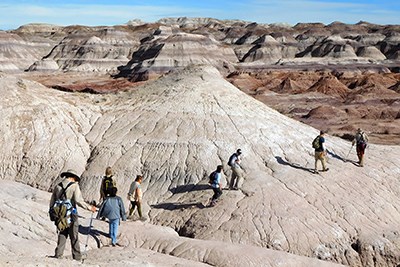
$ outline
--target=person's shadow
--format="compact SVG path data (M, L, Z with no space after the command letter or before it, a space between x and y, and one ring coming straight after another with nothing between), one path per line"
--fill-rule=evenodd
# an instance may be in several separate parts
M172 188L169 191L174 194L181 193L189 192L194 191L201 191L209 189L211 189L211 186L208 184L186 184L188 185L183 185Z
M94 238L94 239L96 242L98 248L100 248L101 243L99 237L101 235L108 237L109 237L109 234L99 230L95 229L92 227L79 225L79 230L78 230L80 234L85 235L89 235Z
M307 168L300 165L296 163L293 163L286 161L279 156L275 156L276 159L279 164L292 167L293 168L298 169L309 172L314 173L314 169L312 168Z
M191 208L199 208L201 209L205 207L203 203L199 202L194 202L196 203L163 203L152 205L151 206L152 208L168 210L172 211L175 210L180 210Z
M326 150L329 155L333 157L331 158L334 158L340 160L344 162L349 162L355 165L355 166L359 166L357 162L356 161L347 159L342 157L327 149L328 150Z

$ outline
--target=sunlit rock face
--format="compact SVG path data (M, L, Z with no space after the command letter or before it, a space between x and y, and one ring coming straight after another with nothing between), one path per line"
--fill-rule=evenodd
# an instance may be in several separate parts
M95 72L107 72L111 73L115 72L117 67L127 63L133 52L139 44L139 40L135 38L135 36L125 29L111 28L85 28L74 30L58 44L53 49L50 54L46 55L43 59L34 63L29 69L31 71L51 71L57 70L66 71Z
M45 43L35 40L28 40L23 38L17 34L9 32L0 31L0 71L15 73L28 68L34 61L38 60L46 53L51 49L51 43Z
M197 34L191 34L179 32L175 33L170 29L164 27L162 30L156 31L154 35L150 38L151 41L145 42L133 55L133 59L124 67L120 68L121 71L120 76L127 76L130 80L137 81L145 80L157 77L171 70L188 66L194 64L205 64L217 67L221 72L226 73L233 69L232 63L238 61L232 48L224 46L213 38Z
M388 64L399 59L399 41L400 31L397 25L379 25L363 22L353 25L336 22L326 25L319 23L300 23L294 26L283 24L262 24L237 20L220 20L209 18L165 18L153 23L146 23L135 20L130 21L125 25L88 27L78 25L65 27L46 24L32 24L24 25L15 30L1 33L0 58L3 63L1 67L4 71L20 71L28 69L29 71L96 72L104 72L139 80L154 78L171 70L194 63L210 63L224 73L232 71L233 66L240 67L273 65L306 63L328 65L334 64L373 63Z
M242 92L225 80L214 66L192 66L171 73L132 90L116 94L100 95L60 92L46 88L39 84L4 74L0 76L1 89L1 144L1 180L17 181L47 191L59 181L58 173L72 167L82 176L81 187L86 200L98 199L101 178L107 165L113 167L120 195L128 208L126 194L130 184L137 174L143 174L144 211L149 223L168 226L177 232L167 236L154 235L160 230L145 230L138 238L128 223L122 225L122 239L128 247L148 249L184 258L191 261L217 265L221 258L235 260L244 246L251 246L249 250L257 254L246 266L260 266L267 248L298 255L304 258L293 258L283 254L273 254L277 261L300 266L324 266L310 258L353 266L393 266L399 254L397 246L399 240L396 232L399 226L397 178L400 174L398 146L369 145L365 168L358 167L354 150L348 154L351 143L328 134L326 138L329 171L317 175L310 172L314 167L314 153L311 143L318 130L288 118ZM245 180L240 190L225 190L217 206L208 209L206 205L213 192L208 187L208 175L219 164L224 165L226 175L222 182L225 188L231 172L226 164L228 157L238 148L242 149ZM19 209L16 213L35 210L44 217L47 209L45 195L41 194L41 204ZM221 255L198 257L204 250L224 245L227 249ZM96 227L107 230L106 224L96 222ZM21 208L31 198L21 197ZM193 239L179 239L176 233ZM237 258L237 266L243 266L241 259ZM177 247L189 252L178 253ZM275 261L265 266L277 266ZM51 227L46 226L46 237ZM100 262L104 258L93 256ZM50 249L48 243L43 249ZM27 235L20 233L21 239ZM128 256L121 255L121 260Z

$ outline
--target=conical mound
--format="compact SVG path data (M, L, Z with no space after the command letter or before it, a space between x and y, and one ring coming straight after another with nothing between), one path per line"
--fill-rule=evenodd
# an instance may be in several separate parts
M327 136L330 171L319 176L310 172L314 166L314 158L311 143L318 131L288 118L249 97L224 80L214 67L192 67L180 72L172 73L132 93L122 95L113 103L119 107L109 111L96 123L111 126L95 135L103 138L97 140L89 134L88 138L99 153L90 161L85 176L98 172L97 168L110 160L125 174L121 179L125 188L135 175L142 172L146 178L143 186L152 221L175 228L181 235L202 239L221 240L237 243L244 243L286 251L302 255L327 255L321 251L339 256L334 261L349 264L342 253L354 251L351 246L356 234L353 227L360 227L360 221L365 222L362 231L374 236L373 240L380 240L381 218L386 217L394 229L399 226L397 221L389 219L393 211L389 207L376 216L370 206L374 197L368 188L378 188L378 195L385 195L397 201L388 184L378 187L380 182L369 176L368 170L363 171L344 159L351 145L339 139ZM204 208L212 193L207 184L209 174L218 164L224 164L226 173L225 187L232 173L226 165L227 157L239 147L244 153L243 165L246 170L246 178L240 191L223 190L223 195L215 208ZM381 169L379 149L368 150L369 162L377 177L383 176L394 182L394 177L387 174L395 172L390 167ZM387 166L396 166L398 152L392 149ZM365 253L350 263L360 262L373 253ZM359 235L360 243L370 242ZM379 200L373 207L379 208L383 200ZM321 243L336 245L328 247L320 247ZM85 190L89 190L94 186L86 185ZM93 133L98 131L95 125ZM354 214L350 219L348 213Z
M194 238L265 247L354 266L366 265L373 256L377 262L385 263L387 259L395 259L398 236L391 232L400 228L398 207L400 203L396 189L400 152L397 146L368 146L365 168L357 167L345 158L355 159L355 153L349 142L327 135L328 161L329 171L317 175L310 172L314 167L314 152L310 144L319 131L284 116L245 94L224 79L213 66L192 66L181 71L173 72L130 92L102 96L50 91L37 85L14 80L19 86L2 91L1 106L2 124L1 131L4 141L0 143L3 154L3 176L47 189L57 178L51 175L68 167L77 166L82 173L81 189L86 199L98 199L101 178L107 165L113 167L120 194L124 200L130 184L137 174L143 174L144 212L152 223L171 227L182 235ZM212 208L204 207L212 194L208 184L208 174L223 163L226 175L222 182L224 188L231 173L226 164L229 156L238 148L242 148L245 179L241 190L224 190L218 204ZM356 249L384 243L384 250ZM15 101L22 101L25 106L16 108ZM33 110L38 121L28 118ZM52 139L52 132L61 134ZM25 130L32 122L34 127ZM26 139L20 140L21 132Z
M322 93L327 95L340 97L344 99L350 91L347 87L339 81L338 81L336 77L332 76L326 76L328 77L323 77L315 84L310 88L307 90L312 92L313 91Z
M276 87L271 89L273 91L280 93L292 93L301 92L304 90L302 86L301 86L294 80L293 80L289 77L287 77L277 86Z

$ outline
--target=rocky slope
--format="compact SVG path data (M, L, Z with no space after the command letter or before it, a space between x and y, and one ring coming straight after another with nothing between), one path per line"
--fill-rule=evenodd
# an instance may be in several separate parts
M240 266L240 253L244 246L251 246L257 260L246 262L246 266L260 266L267 248L308 258L293 258L287 254L274 254L275 260L264 266L321 266L309 259L315 258L352 266L394 266L399 263L398 236L399 223L397 179L400 173L399 146L369 145L366 167L360 168L353 164L356 157L354 151L346 158L351 143L332 136L327 137L330 171L319 175L310 173L314 163L311 142L319 131L288 118L242 92L224 79L216 68L208 66L194 66L172 73L130 91L104 95L58 92L29 81L1 74L1 125L1 178L20 182L48 191L58 181L57 174L67 168L73 167L82 174L81 187L87 200L97 199L101 176L108 165L115 169L121 196L125 196L128 186L137 174L142 173L145 178L143 185L145 205L144 210L150 223L170 227L181 235L195 239L177 239L177 235L152 237L133 237L129 226L123 233L128 241L137 240L135 246L213 265L225 266L214 260L232 260ZM204 207L212 193L207 184L207 175L219 164L225 164L229 155L239 147L244 151L244 165L246 169L246 180L240 191L225 191L220 202L214 209ZM215 246L230 247L216 256L203 251ZM127 260L127 249L118 254L120 260ZM143 235L157 232L146 226ZM6 255L14 255L11 248ZM36 209L45 210L43 205Z
M267 69L256 73L248 72L237 72L229 75L228 80L245 92L282 113L320 129L327 131L331 134L351 139L357 128L362 127L370 136L372 142L386 144L400 144L400 108L400 94L396 90L400 77L399 73L380 73L365 71L312 70L304 71L278 70Z
M69 26L65 27L43 24L27 24L13 31L0 32L0 70L14 73L28 70L20 76L38 81L49 87L65 91L79 91L95 93L105 93L125 90L135 83L157 78L169 72L193 64L207 64L215 67L236 86L284 114L318 128L328 130L333 135L346 137L359 127L365 128L374 143L400 144L400 128L398 111L399 95L399 60L400 27L396 25L378 25L362 22L352 25L336 22L326 25L319 23L300 23L294 26L282 24L260 24L236 20L220 20L209 18L163 18L155 23L146 23L139 21L131 21L125 25L106 27ZM327 116L321 112L338 109L343 116Z
M0 200L2 207L0 221L2 225L0 232L1 255L0 262L1 266L124 266L215 266L282 266L321 266L332 267L340 265L287 253L249 246L229 244L221 242L197 240L181 237L170 228L152 225L148 223L130 221L122 223L119 229L119 247L114 248L109 246L109 239L106 234L108 230L108 223L96 219L92 223L93 227L88 238L90 219L89 213L81 210L80 226L80 237L81 249L84 253L84 263L72 261L69 246L66 246L65 259L55 259L50 257L53 253L56 243L55 225L47 219L48 202L50 194L19 183L0 180L2 199ZM251 257L251 261L246 257Z
M126 29L115 28L111 27L107 28L99 28L80 27L69 31L67 36L54 47L50 53L29 67L28 71L55 71L59 70L68 71L88 71L113 72L118 66L126 64L134 51L139 45L139 40Z
M96 71L106 71L115 72L119 66L121 76L135 77L146 71L158 75L168 72L171 68L185 66L194 63L208 62L219 68L234 65L241 66L280 65L303 64L307 63L325 65L332 62L343 64L353 63L376 64L383 66L398 66L399 52L400 29L398 25L376 25L363 22L353 25L349 25L337 22L328 25L320 24L298 24L294 26L279 24L260 24L242 21L228 21L204 18L166 18L154 23L137 22L112 27L60 26L40 24L25 25L16 30L2 33L13 42L2 45L11 49L18 48L26 54L32 54L36 56L23 57L16 54L5 54L5 58L12 62L16 62L17 69L24 70L27 62L32 62L29 70ZM37 46L47 46L48 50L41 49ZM25 42L33 42L33 45Z

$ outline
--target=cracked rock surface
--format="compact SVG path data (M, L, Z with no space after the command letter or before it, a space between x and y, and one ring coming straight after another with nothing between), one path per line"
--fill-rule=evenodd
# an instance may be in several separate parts
M58 174L65 169L74 168L82 175L81 187L86 200L98 199L101 178L106 167L111 165L115 171L119 194L124 200L130 184L137 174L143 174L144 212L149 219L138 231L132 225L140 222L122 224L121 236L128 247L144 249L137 253L150 258L149 250L200 263L221 266L261 266L302 266L330 266L330 262L353 266L394 266L399 263L399 199L398 178L400 173L399 146L370 145L367 149L366 167L357 167L354 148L346 158L352 143L327 135L328 163L330 170L319 175L313 174L314 158L311 142L319 131L288 118L242 92L222 78L217 69L203 66L195 66L169 74L130 91L106 95L94 95L60 92L48 89L36 83L0 74L1 156L0 181L13 192L17 185L4 180L17 181L48 192L59 181ZM209 174L219 163L225 166L224 186L229 181L230 171L225 162L238 147L244 152L245 180L241 189L236 191L224 190L217 207L205 208L212 193L207 183ZM51 234L51 223L46 219L47 193L36 190L42 194L42 204L36 204L29 198L20 197L21 205L4 214L24 215L31 210L42 215L47 231L32 237L30 231L40 231L40 223L35 223L25 236L13 234L19 241L28 242L46 237L42 251L52 251L56 239ZM191 239L180 237L168 228L154 228L149 223L166 226ZM11 248L4 252L11 255L26 253L16 248ZM121 260L127 259L126 250L120 253ZM246 260L249 249L253 254ZM101 257L92 249L95 258ZM23 228L14 224L16 231ZM157 260L166 256L157 254ZM8 233L3 227L0 234Z

